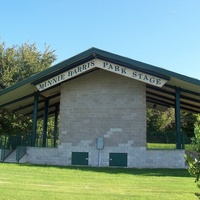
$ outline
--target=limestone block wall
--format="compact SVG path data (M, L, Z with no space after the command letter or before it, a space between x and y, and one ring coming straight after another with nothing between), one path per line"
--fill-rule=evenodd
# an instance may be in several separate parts
M67 165L66 158L66 154L65 152L61 152L58 148L54 148L38 147L27 147L26 160L27 163L36 164L53 165Z
M146 87L144 83L116 74L102 70L97 70L97 71L87 74L78 78L62 84L61 90L60 111L60 144L59 149L67 149L67 164L71 164L71 152L89 152L89 162L91 166L96 166L98 162L98 151L96 147L98 137L102 137L104 140L104 149L105 155L102 155L102 165L107 166L107 158L109 152L123 152L132 151L132 148L146 147Z
M158 168L186 168L186 165L184 156L185 152L184 150L180 150L176 149L177 150L147 150L146 153L146 167L149 168L155 168L156 165L157 167Z
M132 151L126 150L126 148L120 150L128 153L128 167L137 168L185 168L187 167L185 163L184 157L185 151L183 150L147 150L142 147L138 148L133 148ZM58 165L62 165L64 166L72 164L70 160L71 150L77 150L72 148L68 152L66 149L67 146L58 148L31 147L27 147L27 153L23 159L28 163L35 164ZM115 152L119 152L119 148L117 147L112 149L106 148L100 153L102 158L100 163L100 167L106 166L107 168L109 165L109 159L108 154L110 151ZM98 154L98 150L93 150L91 147L86 150L89 150L89 166L99 166Z

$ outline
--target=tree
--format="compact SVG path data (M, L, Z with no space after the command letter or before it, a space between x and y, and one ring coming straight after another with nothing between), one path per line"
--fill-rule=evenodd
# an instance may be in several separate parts
M10 86L34 74L44 70L51 66L51 64L55 61L56 57L54 54L54 51L50 50L50 46L45 46L45 49L43 53L39 52L35 44L30 44L26 43L21 45L21 46L16 45L11 47L6 47L5 43L1 43L3 44L0 44L0 78L1 76L0 82L0 86L2 89L6 87Z
M174 143L175 141L174 118L174 109L172 108L168 108L167 110L162 112L158 110L152 109L147 109L147 142L152 143Z
M183 111L181 113L181 117L182 125L181 127L184 133L186 133L187 137L190 137L191 138L195 136L194 133L194 127L196 122L197 124L197 115L195 115L195 114Z
M54 50L50 50L50 46L45 45L44 53L37 50L36 44L31 44L25 43L20 46L18 45L14 45L8 48L4 42L0 44L0 90L10 86L26 78L45 69L49 68L56 59L54 52ZM31 130L31 121L30 119L19 114L13 113L10 110L0 109L0 134L15 134L20 132L24 134Z
M158 110L152 109L147 109L147 136L148 142L158 142L175 143L176 141L176 131L175 116L175 112L174 108L169 108L165 110L167 111L162 112ZM194 124L196 120L196 115L185 111L181 111L181 129L184 134L186 137L185 138L189 141L188 137L189 138L190 138L194 136Z
M158 111L160 110L151 109L147 109L147 129L149 132L153 131L157 131L164 132L170 130L172 130L174 125L174 110L173 108L169 108L164 112Z
M196 114L195 117L196 115L196 120L194 124L194 137L192 137L192 144L194 148L194 149L196 152L200 152L200 114Z
M199 182L200 174L200 114L197 114L196 117L196 122L194 124L194 135L195 135L192 139L192 144L194 148L195 151L193 152L187 152L187 155L185 156L187 163L188 161L189 166L188 171L189 171L191 175L195 176L195 181L196 183ZM200 193L195 193L198 197L200 200ZM198 184L197 185L200 189L200 184Z

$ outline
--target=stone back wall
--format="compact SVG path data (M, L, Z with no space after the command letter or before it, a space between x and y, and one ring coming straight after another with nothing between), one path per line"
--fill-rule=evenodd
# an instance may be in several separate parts
M146 147L146 97L145 84L141 82L116 74L102 70L96 70L96 71L62 84L60 108L60 141L61 145L66 143L75 146L96 146L96 141L98 137L104 137L104 146L115 147L124 144L129 144L135 147Z

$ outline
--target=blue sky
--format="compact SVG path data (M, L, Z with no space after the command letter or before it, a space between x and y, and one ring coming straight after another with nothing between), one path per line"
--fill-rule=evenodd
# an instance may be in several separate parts
M6 42L7 46L20 45L25 42L36 43L38 49L42 51L46 42L52 49L56 50L57 59L56 63L66 59L92 47L98 48L127 57L173 71L195 78L200 79L200 0L6 0L0 0L1 9L0 16L1 21L0 26L0 42Z

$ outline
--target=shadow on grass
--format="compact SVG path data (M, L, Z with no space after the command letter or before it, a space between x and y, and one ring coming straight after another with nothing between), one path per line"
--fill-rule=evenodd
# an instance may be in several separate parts
M191 176L187 170L188 169L148 169L144 168L140 169L136 168L122 168L104 167L98 167L72 166L56 166L44 165L26 164L13 164L21 167L28 167L32 168L33 167L50 168L54 168L64 170L75 170L87 172L96 172L100 173L117 174L128 174L132 175L149 176L161 176L166 177L164 176L177 177L191 177Z

